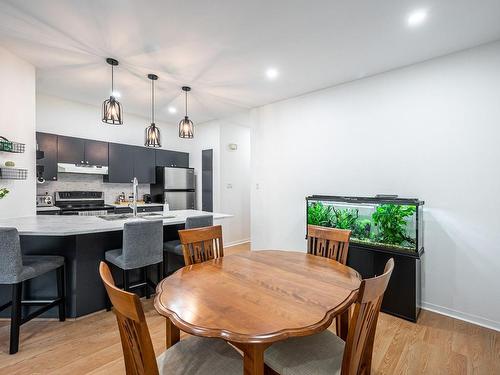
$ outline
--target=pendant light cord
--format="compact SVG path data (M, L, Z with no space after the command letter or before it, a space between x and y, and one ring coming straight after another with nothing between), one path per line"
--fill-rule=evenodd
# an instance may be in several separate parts
M154 120L154 106L155 102L154 91L154 80L150 80L152 81L152 117L151 115L152 119L152 123L153 125L155 121Z
M185 91L185 113L186 111L185 115L187 118L188 114L188 102L187 97L188 93L189 92Z
M115 66L111 65L112 69L112 89L111 96L115 97L114 96L114 93L113 95L114 91L114 67Z

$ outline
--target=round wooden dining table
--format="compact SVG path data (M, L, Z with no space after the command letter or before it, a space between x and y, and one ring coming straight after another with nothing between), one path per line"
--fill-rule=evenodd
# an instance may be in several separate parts
M167 318L166 338L167 348L179 341L181 330L192 335L224 339L244 352L244 374L264 374L264 350L273 343L290 337L310 335L328 328L336 315L348 316L348 308L355 301L361 280L358 272L333 260L300 252L265 250L235 254L202 263L184 267L159 283L154 303L156 310Z

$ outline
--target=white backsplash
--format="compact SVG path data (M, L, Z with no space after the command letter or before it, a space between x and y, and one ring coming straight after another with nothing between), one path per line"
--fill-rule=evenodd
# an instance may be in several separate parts
M110 204L116 202L120 193L124 192L127 198L132 194L132 183L104 183L102 175L79 174L69 173L58 173L58 181L48 181L42 184L37 184L37 195L43 195L47 192L54 197L54 192L59 191L103 191L104 195L105 203ZM150 184L139 184L139 199L142 199L142 195L150 193Z

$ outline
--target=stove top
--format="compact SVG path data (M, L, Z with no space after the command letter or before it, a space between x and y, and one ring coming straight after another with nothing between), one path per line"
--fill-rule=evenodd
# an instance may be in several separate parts
M115 207L104 203L104 193L97 191L63 191L55 193L55 201L54 205L60 208L64 212L75 212L94 211L111 210Z

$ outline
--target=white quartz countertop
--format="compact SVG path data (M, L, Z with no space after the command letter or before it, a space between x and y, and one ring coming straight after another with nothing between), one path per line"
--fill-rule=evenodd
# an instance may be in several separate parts
M140 217L109 221L103 219L96 216L49 215L32 216L4 219L0 219L0 227L16 227L21 235L52 236L63 236L104 232L122 230L126 222L134 220L149 220ZM194 210L176 210L167 212L166 216L174 216L163 219L163 224L168 225L183 224L188 217L204 215L213 215L214 220L222 219L232 217L230 214L216 213Z

